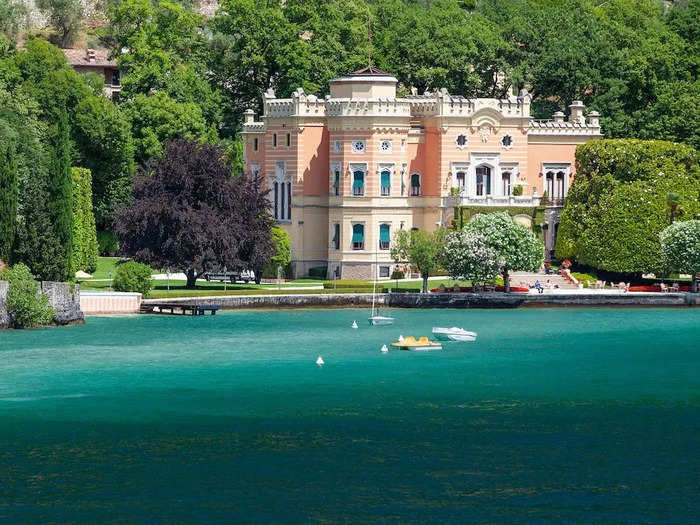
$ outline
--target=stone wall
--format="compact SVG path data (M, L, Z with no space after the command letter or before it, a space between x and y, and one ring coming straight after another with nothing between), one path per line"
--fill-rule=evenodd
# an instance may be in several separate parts
M589 295L577 294L536 295L520 293L431 293L427 294L411 293L377 294L376 305L403 308L502 308L533 307L645 306L650 307L700 305L698 294L676 293L627 293L593 294ZM287 295L225 296L173 299L161 299L143 300L142 305L147 306L157 304L172 303L207 306L218 305L225 309L248 308L326 307L363 307L371 305L373 294L306 294L302 295Z
M0 281L0 329L4 328L8 328L10 325L10 318L6 310L5 303L6 298L9 287L9 283L6 281Z
M53 321L55 324L62 325L80 323L84 321L84 315L80 308L80 296L79 285L72 285L68 283L60 282L43 281L39 283L41 293L45 294L48 298L50 304L56 312ZM5 307L5 302L7 294L9 290L9 283L5 281L0 281L0 328L10 328L10 318Z

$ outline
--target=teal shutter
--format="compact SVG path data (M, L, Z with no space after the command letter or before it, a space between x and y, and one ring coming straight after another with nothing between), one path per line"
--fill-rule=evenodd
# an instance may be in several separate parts
M380 225L380 242L387 243L391 242L390 241L390 229L389 225L385 224L381 224L383 225Z
M411 177L411 186L414 187L420 187L420 175L418 174L412 174Z
M390 188L390 173L387 171L383 171L381 174L381 186L384 188Z
M359 224L355 224L357 225L353 225L353 233L352 242L355 243L363 243L364 241L364 226Z
M355 171L357 172L354 172L353 188L363 188L364 182L364 173L360 171Z

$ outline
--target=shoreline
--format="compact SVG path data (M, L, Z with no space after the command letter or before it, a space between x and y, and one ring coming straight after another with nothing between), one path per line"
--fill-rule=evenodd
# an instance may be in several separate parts
M609 306L650 307L691 307L700 305L700 294L682 293L663 293L632 292L594 293L589 294L575 293L535 294L491 292L479 293L433 293L425 294L411 293L377 294L375 301L378 306L394 308L473 308L486 309L559 307L564 308L579 308ZM142 301L142 308L151 305L175 303L190 305L211 306L216 305L225 310L267 308L279 309L324 307L337 308L368 307L372 305L372 294L310 294L227 296L210 296L160 299L147 299Z

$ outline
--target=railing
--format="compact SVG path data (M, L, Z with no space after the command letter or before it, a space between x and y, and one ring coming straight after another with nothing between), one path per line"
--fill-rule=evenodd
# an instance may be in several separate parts
M502 206L539 206L541 201L541 196L496 196L492 195L480 196L468 196L462 193L461 195L451 196L449 198L457 202L458 205Z

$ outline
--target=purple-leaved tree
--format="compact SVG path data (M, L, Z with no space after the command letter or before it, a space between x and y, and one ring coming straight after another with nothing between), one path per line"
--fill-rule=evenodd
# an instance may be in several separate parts
M121 252L154 267L180 269L187 275L187 288L194 288L197 279L203 272L225 268L233 270L254 269L258 281L263 266L272 255L273 247L270 232L274 222L270 215L267 194L261 187L259 181L246 175L234 177L222 149L183 139L177 139L166 144L162 156L153 158L148 161L142 174L135 180L132 203L118 212L115 229L119 237Z

